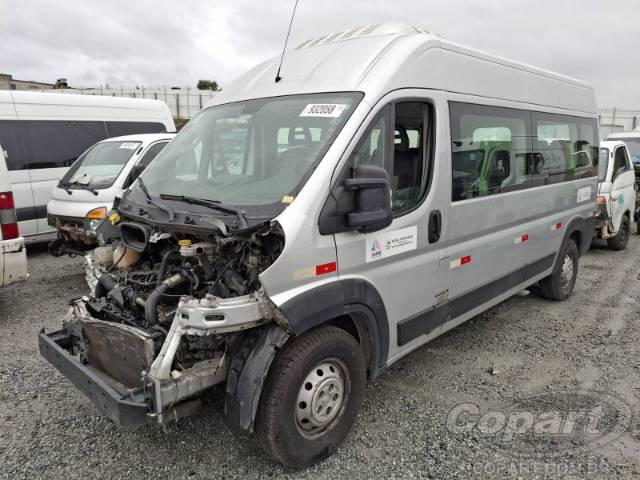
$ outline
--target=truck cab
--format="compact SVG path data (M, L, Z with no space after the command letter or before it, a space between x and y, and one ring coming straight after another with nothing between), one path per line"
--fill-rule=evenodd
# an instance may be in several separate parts
M600 145L598 180L598 195L596 199L597 213L595 232L595 238L606 240L609 247L618 250L625 249L628 244L632 214L635 210L636 192L634 171L631 165L629 152L624 142L620 141L602 141Z

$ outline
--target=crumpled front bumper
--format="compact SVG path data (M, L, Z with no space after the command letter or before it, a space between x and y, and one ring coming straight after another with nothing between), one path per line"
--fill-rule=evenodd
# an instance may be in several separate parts
M95 403L97 407L107 415L124 430L134 430L148 423L148 406L144 395L141 391L123 394L110 385L107 381L88 366L83 364L66 349L71 347L71 336L64 330L48 333L42 330L39 335L39 348L41 355Z

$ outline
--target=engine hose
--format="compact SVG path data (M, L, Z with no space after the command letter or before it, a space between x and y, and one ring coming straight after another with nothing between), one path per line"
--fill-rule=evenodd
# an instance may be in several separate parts
M158 314L157 309L163 295L169 290L185 282L188 279L182 274L175 274L165 280L150 294L148 296L145 303L145 318L147 326L157 325L158 321Z
M95 288L95 292L94 296L98 299L106 296L118 283L109 275L105 273L100 276L97 283Z
M156 287L159 287L164 280L164 275L165 277L168 262L169 258L174 254L178 254L179 252L176 248L165 253L162 259L156 282Z

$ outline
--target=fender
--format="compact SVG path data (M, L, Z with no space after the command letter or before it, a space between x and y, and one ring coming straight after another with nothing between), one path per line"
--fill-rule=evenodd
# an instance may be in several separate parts
M591 243L595 226L595 218L591 216L587 218L575 217L568 222L564 233L562 246L573 233L578 232L580 233L580 240L579 245L577 245L579 253L582 257L589 249Z
M382 298L375 287L365 280L356 278L347 278L336 281L307 291L284 303L280 307L288 321L294 334L299 335L312 328L343 315L358 315L366 321L369 333L370 351L370 375L373 379L385 368L388 354L389 342L389 329L386 311Z
M270 367L277 352L291 336L276 324L267 327L255 329L247 333L233 351L226 384L224 415L225 424L238 436L249 436L253 431L254 421L263 385Z

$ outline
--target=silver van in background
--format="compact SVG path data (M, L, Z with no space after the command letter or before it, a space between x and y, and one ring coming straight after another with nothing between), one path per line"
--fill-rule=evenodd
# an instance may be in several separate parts
M593 238L599 136L593 88L583 82L460 46L422 29L402 24L384 24L359 28L307 41L286 52L281 71L277 58L261 64L224 88L209 106L195 116L124 194L112 222L104 222L98 230L115 238L113 246L101 247L95 292L74 302L61 330L39 334L40 353L122 427L130 430L149 423L161 424L195 413L201 405L198 395L216 384L225 384L225 423L239 435L256 435L260 446L277 461L299 468L329 457L346 437L358 413L367 382L409 352L536 282L542 295L555 301L569 298L575 285L581 257Z
M15 200L15 205L21 234L28 238L53 231L46 221L46 206L52 190L75 160L90 146L103 139L129 134L175 132L173 118L167 105L163 101L88 95L11 91L0 91L0 142L6 151L6 159Z
M144 134L115 137L97 143L84 152L65 174L51 193L51 199L47 205L47 217L49 225L59 232L58 238L49 245L49 252L55 256L66 254L82 254L98 245L95 229L106 216L113 206L114 200L135 181L142 172L176 134L170 133L163 134Z

